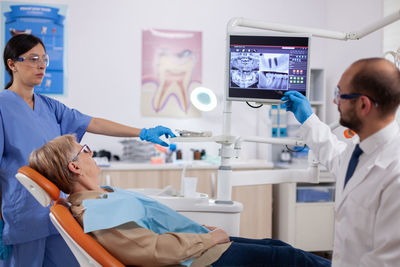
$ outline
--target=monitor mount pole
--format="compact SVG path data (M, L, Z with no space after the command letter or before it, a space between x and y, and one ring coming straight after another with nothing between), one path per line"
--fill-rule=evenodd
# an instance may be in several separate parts
M360 31L345 32L333 31L315 28L296 26L262 21L256 20L237 17L233 18L228 22L227 29L228 32L232 32L236 27L245 27L255 29L267 30L280 32L295 33L306 33L311 34L316 37L340 40L358 40L369 34L374 32L400 19L400 10L397 11L374 22L359 30Z

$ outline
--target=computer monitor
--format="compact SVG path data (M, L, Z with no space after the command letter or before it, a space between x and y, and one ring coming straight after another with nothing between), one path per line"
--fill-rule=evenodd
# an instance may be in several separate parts
M288 91L295 90L308 97L309 92L310 70L309 58L310 52L310 36L305 34L277 35L249 33L228 33L227 65L227 86L226 99L236 101L244 101L264 103L275 103L279 102L284 93Z

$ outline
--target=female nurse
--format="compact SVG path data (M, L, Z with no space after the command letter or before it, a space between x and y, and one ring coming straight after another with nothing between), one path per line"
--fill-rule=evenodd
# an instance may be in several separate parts
M167 146L167 144L158 138L163 135L167 137L174 136L170 129L160 126L147 129L140 129L127 126L103 119L88 116L68 107L53 99L33 92L34 87L41 84L49 61L44 44L39 38L28 34L22 34L12 37L8 42L4 51L4 63L11 80L0 94L0 182L2 194L2 215L4 226L2 233L2 245L10 245L11 251L7 261L1 262L7 266L79 266L69 249L50 221L48 208L43 208L15 178L18 168L28 163L28 157L31 152L57 136L67 134L74 134L80 141L85 132L122 137L139 137L144 140Z

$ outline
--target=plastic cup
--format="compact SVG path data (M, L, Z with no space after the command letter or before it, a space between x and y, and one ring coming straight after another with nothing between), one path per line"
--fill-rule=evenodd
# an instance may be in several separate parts
M191 198L197 197L196 196L196 192L197 182L198 178L196 177L185 177L184 180L184 197Z

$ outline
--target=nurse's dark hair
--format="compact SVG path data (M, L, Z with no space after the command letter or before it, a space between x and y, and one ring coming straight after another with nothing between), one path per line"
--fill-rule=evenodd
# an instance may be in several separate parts
M4 64L6 70L10 76L10 82L6 85L5 89L8 89L12 85L13 81L13 73L7 64L7 60L10 59L14 61L20 56L30 50L38 44L41 44L46 51L45 46L41 39L33 35L29 34L17 34L8 41L4 50L3 57Z
M395 113L400 103L400 71L393 63L383 58L368 58L359 60L351 65L356 68L356 72L350 81L351 93L363 94L371 98L378 104L377 108L381 115L384 116Z
M74 145L76 141L75 135L64 135L55 138L44 145L40 148L32 152L29 157L29 166L40 173L56 185L61 190L65 193L70 194L74 184L77 180L77 175L73 173L69 170L68 165L71 160L77 152Z

